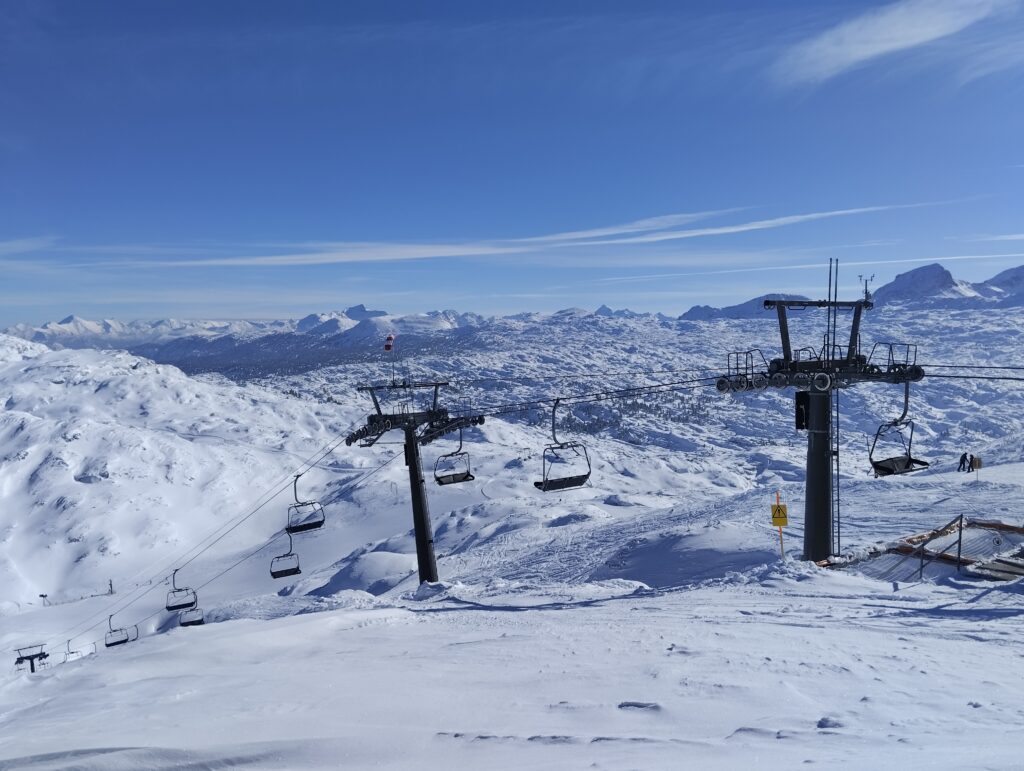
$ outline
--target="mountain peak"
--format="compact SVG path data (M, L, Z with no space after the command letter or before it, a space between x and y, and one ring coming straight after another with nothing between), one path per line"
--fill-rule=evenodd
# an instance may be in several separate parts
M979 298L979 292L969 283L955 279L951 273L939 263L932 263L895 276L893 281L879 288L872 296L877 307L889 304L920 303L931 303L944 300L962 301L971 298Z
M386 311L378 310L368 310L363 303L347 308L343 313L352 320L361 321L372 318L380 317L388 315Z
M678 318L685 320L705 320L719 318L758 318L765 312L764 305L764 300L807 300L808 298L801 295L778 293L771 293L756 297L743 303L721 308L716 308L709 306L694 306Z

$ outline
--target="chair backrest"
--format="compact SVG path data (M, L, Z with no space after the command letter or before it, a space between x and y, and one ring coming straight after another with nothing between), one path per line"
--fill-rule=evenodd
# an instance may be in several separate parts
M192 609L184 611L179 615L179 625L183 627L203 625L205 622L203 609L199 608L192 608Z
M183 588L181 589L173 589L168 592L165 608L168 612L187 610L196 606L197 602L197 597L195 592L190 588Z
M104 643L107 648L113 647L124 644L130 641L131 638L127 629L116 629L106 633Z
M317 501L296 502L288 507L288 519L285 531L292 534L320 528L325 522L325 515L322 505Z
M578 442L563 442L556 444L548 445L543 452L542 461L542 479L534 483L535 487L542 491L557 491L582 486L589 480L592 470L589 454L585 446ZM575 473L553 476L552 468L564 462L564 454L571 453L581 461L576 464Z

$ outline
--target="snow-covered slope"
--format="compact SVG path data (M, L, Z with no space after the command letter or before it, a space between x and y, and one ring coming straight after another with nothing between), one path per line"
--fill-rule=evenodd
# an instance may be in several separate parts
M998 300L1002 306L1019 306L1024 305L1024 266L1005 270L986 282L992 291L992 296Z
M335 405L308 404L253 386L247 388L197 381L170 367L116 352L53 350L0 335L0 528L4 543L0 563L1 600L20 603L46 592L55 600L104 590L109 578L118 583L195 541L252 498L252 489L345 428L353 413ZM252 532L259 538L275 531L280 522L262 521ZM344 468L347 464L336 456L323 462L326 468Z
M380 339L397 322L385 317L359 322L366 342L361 361L300 375L273 377L261 385L238 386L189 378L174 368L115 352L58 351L6 337L0 350L0 442L3 450L0 477L5 504L0 516L10 547L4 551L6 598L25 602L43 591L62 596L103 588L108 578L129 578L155 553L187 543L249 500L254 482L287 474L292 460L360 421L367 408L354 386L391 374L380 358ZM403 377L450 379L450 404L481 409L543 397L611 391L639 383L680 382L665 394L565 407L558 416L563 434L591 437L599 499L626 505L635 495L643 506L654 505L663 489L685 489L705 500L802 478L802 437L790 433L792 402L788 393L770 390L740 398L722 398L709 388L689 388L690 379L720 373L725 353L761 340L769 357L778 337L772 321L662 322L649 317L610 317L575 311L537 319L508 319L476 329L454 359L449 352L411 351L399 366ZM1014 438L1024 427L1014 392L998 381L927 380L913 391L917 441L942 469L967 446L995 463L1022 460ZM904 316L876 312L865 319L865 336L919 341L926 372L931 364L1013 361L1024 322L1014 310ZM489 500L497 489L514 500L531 496L535 462L549 432L550 413L534 410L489 423L472 441L481 479L493 477L490 486L438 491L441 506L458 508ZM866 467L863 449L877 426L900 412L898 388L855 388L843 397L844 450L858 476ZM329 461L340 468L368 467L385 456L340 448ZM403 503L394 503L381 537L404 533ZM794 321L794 343L814 342L814 318ZM453 325L459 320L439 314L421 319L427 325ZM279 523L270 519L252 532L257 540L275 531ZM526 522L540 528L548 514L533 506ZM383 478L402 490L401 468ZM375 554L397 553L393 544L369 547Z
M1014 684L1024 671L1024 610L1019 585L982 586L933 570L915 584L792 563L800 548L805 436L792 433L792 395L775 390L725 397L691 379L721 371L726 352L760 346L769 357L779 348L774 319L683 321L573 310L553 315L527 314L473 326L439 314L415 322L451 331L403 347L402 376L450 380L445 403L483 408L557 395L605 392L640 383L676 383L662 394L566 407L559 412L559 435L587 442L594 474L584 488L545 495L533 487L550 433L549 411L496 416L464 436L476 480L428 490L442 585L417 589L406 470L391 436L371 449L340 446L300 482L300 494L323 501L328 524L293 541L303 573L276 583L268 574L269 560L289 548L282 531L291 475L309 457L364 418L370 406L353 386L391 375L379 344L395 320L364 319L366 345L344 366L276 375L242 386L113 352L55 350L0 336L0 538L3 544L0 647L44 642L59 662L61 646L99 653L37 675L11 674L0 679L0 761L14 768L308 767L407 767L410 756L426 767L678 768L681 754L701 768L733 768L755 755L765 768L789 768L804 762L1013 767L1021 712ZM1019 503L1024 492L1024 406L1015 382L927 377L911 393L916 447L934 466L910 480L868 477L865 447L878 424L899 414L902 394L892 386L859 386L841 394L843 552L862 557L878 544L943 524L959 513L1023 524ZM864 339L916 341L928 375L949 373L938 364L1018 364L1024 316L1011 309L872 313L865 317ZM178 580L198 588L207 626L182 630L162 608L167 576L209 535L225 537L183 567ZM766 511L777 489L791 506L784 563ZM139 642L107 651L101 642L110 612L115 626L139 623ZM811 311L792 322L795 347L821 338ZM978 476L956 473L956 458L965 448L986 459ZM435 457L455 449L457 436L423 448L428 479ZM109 578L117 594L77 599L104 591Z

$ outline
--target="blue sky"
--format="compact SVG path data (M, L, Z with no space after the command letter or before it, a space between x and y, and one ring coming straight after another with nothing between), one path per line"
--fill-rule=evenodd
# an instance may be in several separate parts
M0 12L0 325L64 317L293 317L361 302L397 313L452 308L489 314L600 305L679 313L696 304L727 305L770 290L822 294L830 256L841 259L844 292L855 293L858 273L875 273L876 286L921 263L941 261L958 277L979 281L1024 261L1024 13L1021 0L900 0L896 2L435 2L99 2L12 0Z

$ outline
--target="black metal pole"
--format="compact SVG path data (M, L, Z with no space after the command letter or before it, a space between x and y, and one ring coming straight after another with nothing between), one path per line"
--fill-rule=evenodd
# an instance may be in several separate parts
M414 426L405 426L405 460L409 470L410 486L419 576L420 583L429 582L437 582L438 578L435 556L433 546L433 536L420 457L419 446Z
M828 558L831 550L832 530L831 502L832 498L831 456L831 400L829 391L812 391L808 393L807 425L808 435L807 463L805 492L804 549L804 559L818 561Z
M959 518L958 531L957 554L957 572L959 573L961 569L962 551L963 520L962 513Z
M787 366L792 362L792 352L788 326L787 312L784 304L780 303L776 307L780 331L783 353L783 360Z

